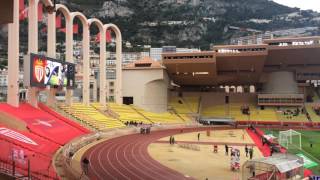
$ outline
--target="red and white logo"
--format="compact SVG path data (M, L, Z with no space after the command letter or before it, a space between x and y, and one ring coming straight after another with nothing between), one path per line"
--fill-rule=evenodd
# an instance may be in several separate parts
M36 65L35 68L35 76L37 81L40 82L41 82L44 76L44 70L43 66Z
M42 83L40 82L44 79L45 71L45 60L38 58L39 59L34 59L34 76L37 82L40 83Z
M12 130L6 128L0 127L0 134L1 134L8 137L16 140L22 142L33 145L39 145L31 139L22 134Z
M52 124L50 124L56 121L52 120L48 121L43 121L39 119L36 119L37 122L33 123L33 125L41 125L49 127L52 127Z

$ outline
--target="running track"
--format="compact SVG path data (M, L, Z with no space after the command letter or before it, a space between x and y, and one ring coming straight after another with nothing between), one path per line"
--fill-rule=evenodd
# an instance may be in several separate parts
M182 174L161 164L150 156L147 149L149 144L156 142L160 138L181 133L181 129L177 129L173 130L165 130L152 132L148 135L136 134L122 136L105 141L91 148L85 153L83 157L88 157L90 162L90 166L88 175L91 180L109 180L114 179L123 180L127 179L134 180L171 180L194 179L190 177L186 177ZM184 129L183 132L190 132L202 130L206 128L194 128L192 129Z

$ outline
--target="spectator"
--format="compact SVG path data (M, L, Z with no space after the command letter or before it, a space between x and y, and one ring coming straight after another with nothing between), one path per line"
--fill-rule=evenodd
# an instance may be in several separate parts
M251 160L253 157L253 148L252 146L249 150L249 155Z
M88 174L89 164L90 164L89 160L85 157L82 161L84 174L87 175Z
M225 144L225 154L228 155L228 151L229 149L228 145Z
M248 156L248 148L246 143L245 148L245 152L247 158Z

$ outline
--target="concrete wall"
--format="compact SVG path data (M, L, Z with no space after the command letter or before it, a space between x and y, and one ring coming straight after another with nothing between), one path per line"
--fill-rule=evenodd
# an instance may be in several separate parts
M300 91L298 89L298 85L295 79L295 76L293 72L280 71L278 72L273 72L268 74L268 79L266 83L264 84L263 89L263 93L274 94L296 94Z
M134 105L142 108L149 111L156 112L163 112L167 111L168 89L169 83L169 79L164 69L123 69L123 97L133 97L134 101Z

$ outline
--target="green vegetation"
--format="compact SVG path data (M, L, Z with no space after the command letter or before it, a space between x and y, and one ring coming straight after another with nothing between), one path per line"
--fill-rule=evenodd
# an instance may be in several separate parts
M274 19L278 15L289 13L297 11L297 9L286 7L267 0L224 0L218 1L206 0L202 0L199 6L192 6L189 1L183 4L161 0L128 0L124 1L116 0L109 0L115 13L115 16L106 16L98 17L104 22L117 24L122 31L123 39L132 43L132 45L144 45L146 44L154 46L175 45L181 47L200 48L204 50L208 50L211 44L223 44L236 34L242 34L245 32L231 31L224 31L226 26L231 25L248 28L260 29L261 31L274 29L274 26L279 26L279 28L301 26L301 24L295 24L291 22L284 24L284 21L267 24L248 23L248 19ZM74 6L74 8L85 13L88 17L92 16L96 16L97 11L99 11L105 1L103 0L70 0L70 6ZM183 21L188 23L171 25L163 23L170 21ZM132 13L129 17L125 15L121 16L121 9L126 9ZM216 21L208 21L203 19L206 18L214 18ZM149 26L148 23L156 23L156 25Z
M301 133L301 136L302 150L295 148L289 149L289 152L295 154L301 153L303 154L313 161L318 162L316 163L320 164L320 131L310 131L304 130L306 131L297 131ZM267 134L272 134L277 137L279 136L279 130L273 130L267 129L269 130L264 129L264 132ZM312 170L315 174L320 174L320 165L317 166L310 169ZM312 148L311 146L312 143Z
M0 61L0 69L5 69L3 68L7 67L8 63L7 65L8 61L4 60L5 61Z

